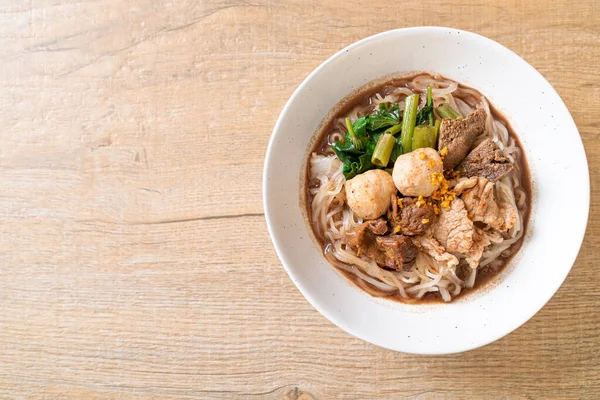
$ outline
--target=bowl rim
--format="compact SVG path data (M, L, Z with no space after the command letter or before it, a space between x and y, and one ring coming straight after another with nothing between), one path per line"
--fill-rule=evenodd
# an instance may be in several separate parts
M434 355L459 353L482 347L494 342L515 331L539 312L557 292L564 282L576 261L581 249L586 232L589 219L590 198L590 178L587 157L580 133L578 136L576 145L581 148L585 167L584 187L580 188L583 202L585 206L585 221L577 233L570 236L576 239L578 249L570 259L568 268L563 268L562 275L548 296L539 301L539 307L534 307L533 311L525 316L516 326L503 330L499 334L486 336L485 340L477 343L456 348L452 351L413 352L409 350L400 350L377 342L357 331L351 325L346 323L335 314L327 311L324 306L312 297L302 281L296 278L296 274L290 266L286 256L280 248L280 244L275 234L275 228L273 220L271 202L268 195L268 181L267 176L271 166L273 148L275 144L277 133L281 131L281 126L286 115L298 96L310 84L311 80L336 59L355 48L374 40L399 33L442 31L451 31L472 36L477 39L486 41L490 45L495 46L503 51L507 51L524 62L524 66L543 80L561 102L556 106L563 107L567 112L568 118L579 134L577 126L565 103L556 90L545 77L523 58L513 51L494 40L473 32L454 28L439 26L417 26L384 31L364 38L348 45L336 52L324 61L308 75L301 82L286 102L278 117L270 137L266 152L263 173L262 193L263 203L268 232L280 262L295 285L308 302L324 317L343 330L355 337L382 348L410 354Z

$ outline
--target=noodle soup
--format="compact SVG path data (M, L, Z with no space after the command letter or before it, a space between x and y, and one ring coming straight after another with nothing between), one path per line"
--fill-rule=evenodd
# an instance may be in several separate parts
M309 223L326 259L356 285L372 295L406 302L449 301L483 286L503 269L520 249L529 218L531 195L531 184L527 164L521 144L508 123L478 91L437 75L423 73L411 76L391 76L369 83L338 103L322 122L312 141L307 161L305 193Z

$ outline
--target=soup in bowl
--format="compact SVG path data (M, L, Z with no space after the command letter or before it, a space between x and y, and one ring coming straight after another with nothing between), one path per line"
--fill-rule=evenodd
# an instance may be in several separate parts
M328 261L368 294L413 303L441 300L448 302L477 288L481 288L508 265L523 243L531 208L531 184L527 163L522 146L508 123L480 92L438 75L426 73L391 75L368 83L334 106L315 133L306 164L305 195L310 226Z

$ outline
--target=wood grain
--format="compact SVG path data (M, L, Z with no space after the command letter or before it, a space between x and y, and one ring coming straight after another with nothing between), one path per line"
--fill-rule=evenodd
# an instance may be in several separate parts
M406 2L325 0L321 2L253 0L188 1L116 0L98 1L10 0L0 3L0 297L0 398L217 398L317 399L340 398L432 398L591 399L600 397L599 327L600 208L593 200L587 235L575 267L558 293L539 314L514 333L489 346L463 354L440 357L422 357L391 352L357 340L328 322L308 304L285 274L268 238L261 200L261 176L266 146L278 112L299 82L332 53L359 39L387 29L420 25L453 26L486 35L516 51L549 79L571 110L585 144L591 173L592 200L600 195L600 4L596 1Z

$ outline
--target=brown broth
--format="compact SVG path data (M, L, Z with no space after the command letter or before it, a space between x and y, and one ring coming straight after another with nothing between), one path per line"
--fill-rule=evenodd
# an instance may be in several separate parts
M399 76L389 76L378 79L361 87L339 102L328 114L321 123L309 145L309 150L307 154L307 160L310 158L312 152L326 153L329 148L328 136L334 129L334 125L339 118L348 115L350 111L359 105L370 106L370 98L377 93L385 96L397 88L402 86L406 87L415 77L425 73L416 73L411 75ZM500 259L504 262L498 266L492 267L479 267L473 289L463 288L458 296L453 296L452 301L486 287L511 261L518 252L522 245L528 228L531 210L532 192L531 177L523 146L507 119L490 102L490 109L493 117L503 123L521 151L521 157L519 161L521 168L521 184L527 198L523 224L524 233L518 242L514 243L509 249L511 254ZM386 298L410 304L422 304L444 302L438 292L426 293L422 299L403 299L399 295L387 296ZM310 196L307 190L312 186L309 181L308 166L311 164L307 161L305 167L303 198L301 202L306 208L306 216L310 216ZM307 222L322 250L327 246L328 242L316 232L308 217ZM360 288L357 276L336 268L341 273L354 284ZM465 85L458 83L458 88L461 88L478 91ZM361 280L363 285L373 287L370 284ZM460 269L464 267L459 266L456 274L460 274Z

